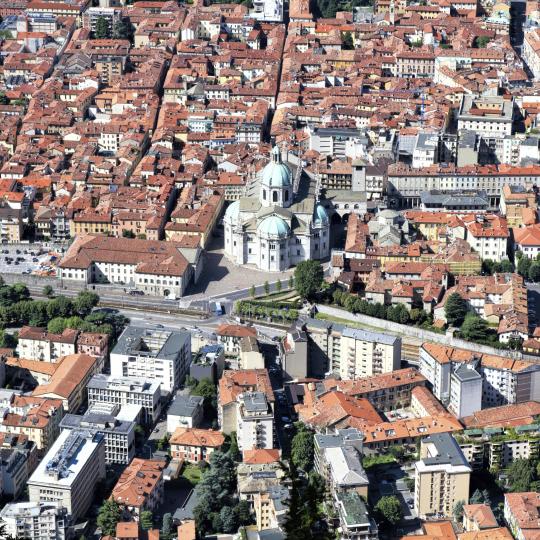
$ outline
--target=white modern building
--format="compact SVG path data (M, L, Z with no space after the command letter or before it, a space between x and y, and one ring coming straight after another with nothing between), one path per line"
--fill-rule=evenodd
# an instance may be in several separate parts
M163 392L174 392L184 379L188 372L191 361L191 335L187 332L179 332L162 329L154 329L132 326L127 326L110 355L111 376L119 378L128 377L135 377L159 381Z
M67 509L56 503L20 502L6 504L0 512L0 519L5 525L5 533L6 537L17 538L24 538L30 540L65 540L66 536L66 529L68 525Z
M224 217L225 241L225 255L238 265L251 264L262 270L279 272L306 260L319 260L330 256L330 222L324 206L316 201L317 194L294 192L294 180L290 167L283 162L279 149L275 147L272 152L271 160L264 168L258 180L253 196L240 198L228 207Z
M512 134L512 128L514 112L514 103L513 99L506 99L500 96L485 96L477 98L471 95L465 95L462 99L461 105L458 114L458 131L466 130L474 132L486 138L498 138Z
M451 374L450 395L449 410L458 418L462 418L473 414L482 409L482 377L476 369L475 362L464 364L460 364Z
M142 423L148 425L153 425L157 420L160 414L161 410L160 400L161 394L159 381L133 377L123 377L119 378L102 374L92 376L87 386L88 394L88 402L89 408L101 403L112 404L116 404L122 407L129 406L137 406L142 409L141 418Z
M198 428L202 421L204 414L204 397L192 395L187 396L178 394L167 410L167 433L174 433L177 428Z
M57 503L66 508L73 522L86 514L92 502L96 484L105 477L105 450L104 437L100 434L85 430L63 431L38 466L28 481L29 497L31 503Z
M274 448L274 432L273 411L263 392L246 392L238 396L237 428L236 430L239 450L266 449Z
M250 16L260 21L269 22L283 22L283 0L254 0L252 9L250 12Z

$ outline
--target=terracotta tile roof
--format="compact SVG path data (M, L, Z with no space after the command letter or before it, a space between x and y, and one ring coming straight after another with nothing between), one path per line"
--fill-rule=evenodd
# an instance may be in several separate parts
M243 463L250 464L266 464L278 462L280 458L280 449L253 449L243 451Z
M132 538L138 538L139 532L138 522L118 522L116 528L116 538L120 539L127 538L127 539Z
M487 530L475 531L471 531L458 534L458 540L513 540L513 537L509 530L505 527L500 527ZM526 536L526 540L533 540L532 538L530 539Z
M521 493L507 493L504 495L505 499L505 506L508 506L517 526L521 529L524 540L537 540L540 536L540 493L532 492L523 492Z
M421 535L404 536L400 539L402 540L456 540L456 536L451 521L438 521L436 522L424 522L422 526L425 534Z
M134 458L127 468L123 471L114 488L111 496L118 504L140 508L144 506L147 498L156 488L162 480L162 472L166 465L166 462L162 460L150 460L138 458Z
M244 326L240 325L228 324L221 324L216 331L217 335L231 337L257 337L257 330L253 327Z
M497 521L489 505L483 504L469 504L464 506L463 510L467 518L475 522L480 529L496 528L498 525Z
M222 433L218 431L194 428L182 428L178 427L172 435L169 442L172 445L206 447L218 448L222 446L224 442L224 437Z
M275 400L270 378L266 369L251 369L238 371L232 370L225 370L219 382L218 393L219 391L219 403L223 406L236 401L238 395L247 390L264 392L269 402L274 402Z
M466 428L500 427L526 425L533 423L536 416L540 414L540 402L532 401L522 403L491 408L478 411L472 415L463 418L462 421Z

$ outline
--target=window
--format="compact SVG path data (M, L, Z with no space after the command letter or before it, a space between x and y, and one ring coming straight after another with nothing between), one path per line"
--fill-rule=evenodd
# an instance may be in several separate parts
M263 189L263 200L266 200L267 196L266 195L266 191L267 190Z
M284 198L285 201L288 201L289 197L289 192L287 191L289 190L285 191Z
M277 191L273 191L272 194L272 202L278 202L278 193Z

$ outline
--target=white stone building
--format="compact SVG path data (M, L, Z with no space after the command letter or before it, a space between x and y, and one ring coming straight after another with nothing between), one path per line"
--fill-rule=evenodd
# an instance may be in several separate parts
M228 208L224 217L225 241L225 255L238 265L251 264L262 270L280 272L305 260L319 260L330 256L330 221L322 204L316 202L316 194L308 193L304 196L293 192L293 176L289 167L282 162L280 150L276 146L272 152L271 161L266 165L258 179L258 194L235 201Z

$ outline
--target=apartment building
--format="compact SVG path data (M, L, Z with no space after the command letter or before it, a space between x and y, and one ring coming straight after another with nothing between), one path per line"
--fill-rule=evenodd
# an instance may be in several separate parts
M167 433L174 433L178 427L187 428L194 428L199 427L204 415L204 398L201 396L190 395L186 396L179 393L169 407L167 411Z
M467 350L448 347L433 343L424 343L420 349L420 371L430 383L435 397L444 403L448 403L451 398L451 385L460 382L458 377L452 378L452 374L460 365L474 363L476 371L482 376L481 399L482 407L492 407L540 399L539 391L540 373L540 366L526 361L519 361L504 357L479 353ZM460 398L458 401L477 400L479 388L476 384L464 384L461 391L469 393ZM470 395L473 390L476 396ZM457 407L456 401L453 407Z
M61 431L59 436L28 481L29 497L30 502L37 503L57 503L66 508L73 522L86 514L92 502L96 484L105 477L105 447L103 435L84 430Z
M121 464L125 465L129 464L135 454L135 422L119 419L113 414L98 411L90 409L83 415L67 414L61 421L60 426L62 430L71 430L84 429L92 432L101 434L105 442L105 460L107 464ZM119 410L119 406L113 406L110 412Z
M245 392L263 392L273 411L275 399L269 375L267 369L240 370L239 371L225 370L218 386L218 420L221 431L225 434L229 434L237 429L237 425L238 401L239 395Z
M79 331L67 328L60 334L54 334L47 332L45 328L25 326L21 328L17 345L17 355L21 358L38 360L48 362L55 362L59 357L77 353L76 344Z
M367 500L369 481L361 463L363 435L358 429L350 428L351 429L338 430L332 434L316 434L314 440L315 467L317 471L326 481L332 493L354 491Z
M522 492L518 493L508 493L504 494L504 518L513 536L517 540L528 540L533 539L538 536L540 529L539 514L540 516L540 493L534 492Z
M398 369L390 373L386 373L351 381L336 380L328 379L325 382L325 387L330 388L334 387L346 394L355 397L368 399L375 408L380 411L387 411L410 406L412 399L413 390L418 387L424 387L427 379L414 368Z
M15 435L12 434L0 433L0 493L4 496L16 499L21 495L26 485L29 475L36 467L38 460L37 449L34 443L28 439L26 435L19 434Z
M171 458L192 463L198 463L202 461L209 462L213 452L220 449L224 442L224 437L221 432L207 429L189 428L178 427L172 435L169 442L171 446Z
M191 337L189 333L172 331L161 329L150 329L142 327L128 326L123 332L110 355L111 375L116 378L135 377L158 381L163 391L174 392L184 379L188 372L191 361Z
M90 7L83 12L82 19L83 27L95 33L97 22L100 19L106 20L109 32L111 32L115 24L121 20L121 9L113 7Z
M14 538L25 538L31 540L65 540L67 536L68 519L67 510L58 503L48 502L16 502L12 503L7 503L0 512L0 518L5 526L5 535Z
M130 513L133 518L138 521L140 517L140 513L145 510L153 511L163 502L164 492L163 470L166 468L166 461L155 459L146 459L134 458L122 473L113 490L111 496L113 500Z
M462 418L470 415L482 409L482 377L476 369L475 363L460 364L451 374L450 387L450 398L448 408L457 418Z
M473 469L478 470L485 468L497 470L507 468L515 459L538 459L540 455L540 426L536 424L529 424L511 428L496 427L467 429L456 438L463 452Z
M344 492L336 493L334 497L334 505L338 515L341 532L341 538L349 540L375 540L379 537L376 523L369 515L366 504L362 498L358 493L352 491L350 492Z
M131 405L141 407L142 411L141 418L141 422L146 425L153 425L159 417L161 410L160 396L161 398L160 382L155 380L147 380L143 378L127 377L117 378L103 374L99 374L91 378L87 385L88 393L88 401L89 407L101 403L109 403L116 404L120 406Z
M217 327L216 333L218 338L218 342L223 345L226 355L239 355L241 352L242 340L245 338L257 338L257 330L254 328L240 325L228 324L223 324Z
M60 431L60 422L64 413L62 400L20 395L17 391L0 389L0 406L4 412L0 425L0 433L13 434L13 435L22 434L26 435L30 441L34 442L40 454L46 452L59 435Z
M537 81L540 77L540 32L538 28L532 27L525 32L522 50L522 57L531 71Z
M454 438L447 432L428 436L421 441L420 454L420 460L415 463L415 483L414 508L420 519L451 517L455 503L459 501L468 501L471 468Z
M265 448L267 449L274 448L274 415L273 410L264 392L253 391L255 392L244 392L238 396L237 426L236 430L238 446L240 451Z
M401 364L401 338L371 331L352 328L336 323L314 319L308 319L305 326L309 339L310 362L327 367L327 371L332 371L343 380L352 379L358 379L391 372L399 369Z

